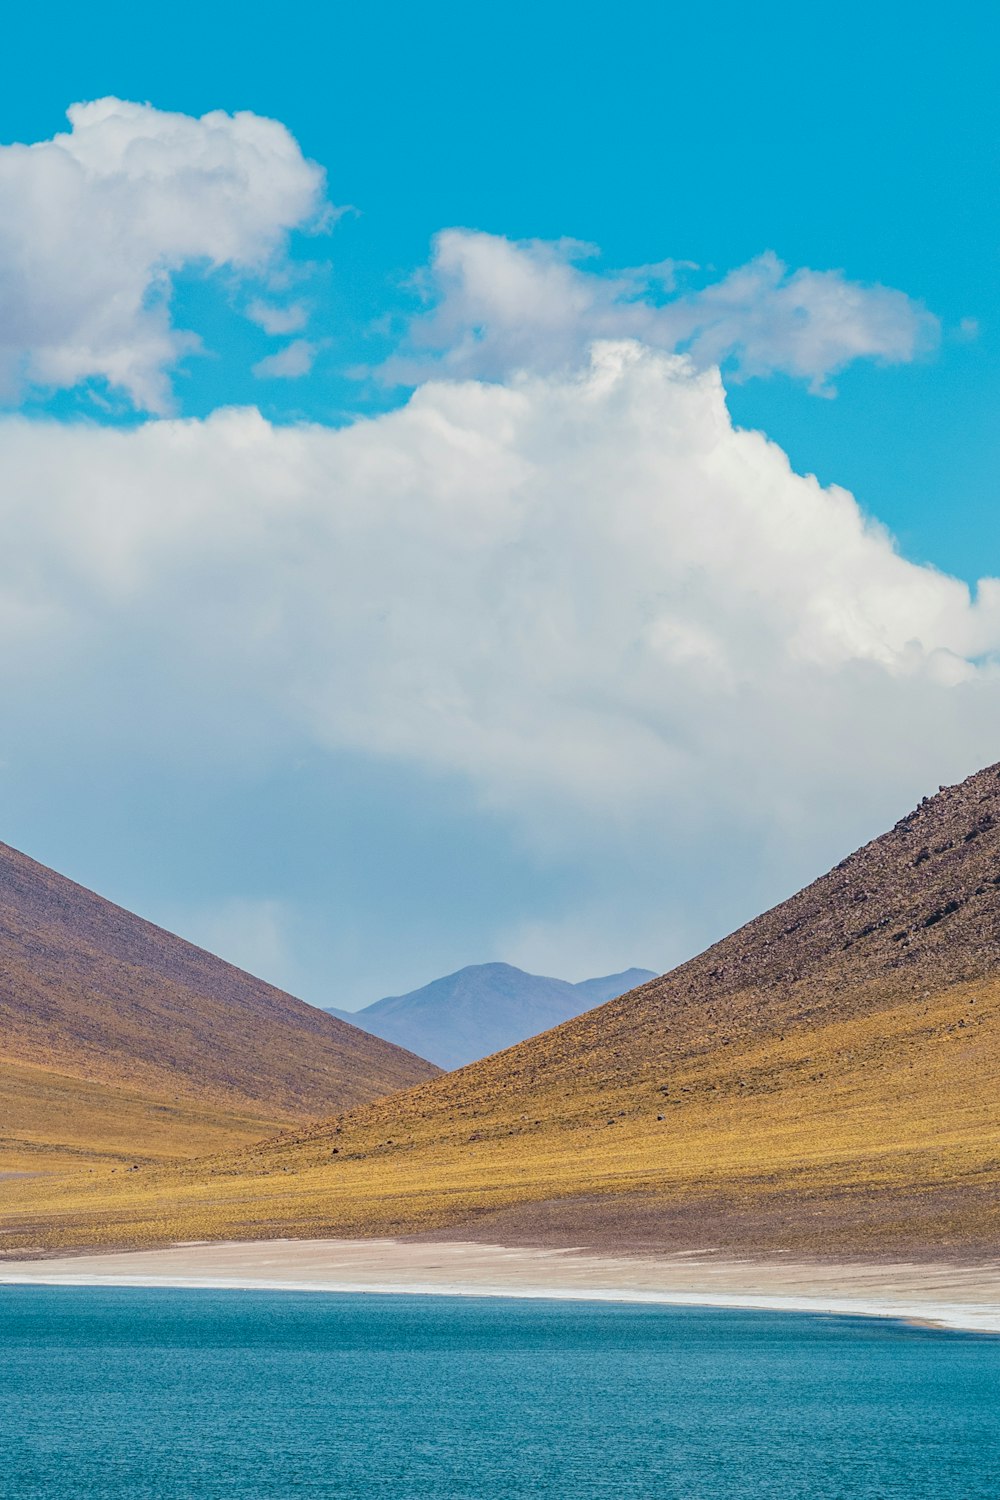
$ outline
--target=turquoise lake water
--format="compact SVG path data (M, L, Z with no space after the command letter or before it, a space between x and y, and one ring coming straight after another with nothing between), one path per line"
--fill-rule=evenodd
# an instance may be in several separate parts
M287 1500L292 1497L422 1500L633 1500L996 1500L1000 1495L1000 1339L935 1332L872 1320L664 1307L433 1297L30 1287L0 1287L0 1496L5 1500L120 1500L120 1496L170 1500Z

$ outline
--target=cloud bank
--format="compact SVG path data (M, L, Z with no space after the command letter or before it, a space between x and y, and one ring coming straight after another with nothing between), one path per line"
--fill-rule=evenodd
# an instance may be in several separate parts
M172 327L168 306L172 275L189 266L260 275L279 264L288 232L316 220L323 207L324 173L305 158L284 125L243 111L231 116L217 110L197 119L111 98L70 107L70 130L38 144L0 146L0 396L12 400L25 385L63 388L96 378L125 393L138 408L160 413L171 407L168 371L185 354L198 347L197 337Z
M101 737L154 761L176 754L216 761L307 747L347 748L460 777L541 851L591 859L615 844L632 849L645 882L657 859L684 877L671 883L672 920L691 925L736 847L747 850L739 878L750 894L841 843L853 820L899 808L943 775L958 775L993 756L1000 734L1000 582L985 580L974 597L964 583L904 560L848 493L793 473L783 452L760 434L732 427L719 374L629 341L598 344L586 370L495 384L444 381L423 386L403 409L344 429L273 427L253 410L224 410L203 421L165 420L127 431L6 419L2 424L0 683L14 721L41 692Z

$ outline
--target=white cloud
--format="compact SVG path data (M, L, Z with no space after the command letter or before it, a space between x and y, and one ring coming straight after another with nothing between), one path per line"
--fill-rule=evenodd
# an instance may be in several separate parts
M516 370L557 371L579 363L594 338L633 337L662 350L688 352L698 366L725 365L737 378L787 372L822 392L831 376L859 357L906 363L935 345L940 332L936 318L900 291L850 281L839 271L790 270L770 252L698 291L677 293L673 262L603 277L573 263L596 252L576 242L516 242L490 234L450 228L436 237L431 265L421 282L430 307L411 322L406 349L386 362L384 377L411 384L436 372L501 380Z
M299 331L306 325L309 315L307 307L302 302L285 305L271 304L259 298L251 301L246 311L248 317L270 335L279 336Z
M205 421L161 421L126 431L8 419L0 424L0 684L13 736L51 712L76 738L155 761L175 755L215 765L307 747L346 748L461 777L541 850L614 871L615 889L597 890L579 922L631 933L670 930L701 933L711 913L752 907L800 882L933 787L994 758L1000 734L1000 582L985 581L974 598L962 582L904 560L846 492L795 474L776 445L730 424L719 374L629 342L598 345L588 370L494 384L427 384L403 409L345 429L272 427L254 410L221 411ZM520 958L573 973L555 950L575 924L511 935ZM632 961L610 938L596 949ZM651 940L635 961L657 961Z
M279 351L260 359L252 368L252 373L259 378L271 378L292 379L304 377L311 372L318 349L318 345L303 339L296 339Z
M306 160L284 125L249 113L210 112L199 119L110 98L70 107L70 131L36 144L0 146L0 393L12 397L24 383L64 388L99 377L127 394L136 406L159 412L170 407L169 370L198 340L171 325L168 303L172 275L184 267L228 268L243 275L264 275L277 263L290 230L317 220L323 206L323 171Z

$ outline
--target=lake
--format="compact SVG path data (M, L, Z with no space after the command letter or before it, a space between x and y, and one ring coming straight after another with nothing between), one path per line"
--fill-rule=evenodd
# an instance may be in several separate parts
M871 1320L710 1309L477 1298L0 1286L0 1496L5 1500L121 1500L121 1496L168 1500L287 1500L291 1497L411 1500L576 1500L731 1500L996 1500L1000 1492L1000 1340Z

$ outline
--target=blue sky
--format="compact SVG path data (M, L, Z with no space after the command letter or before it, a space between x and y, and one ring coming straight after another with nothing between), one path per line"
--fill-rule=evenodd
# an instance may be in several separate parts
M774 592L770 565L799 573L805 591L781 626L736 601L732 558L711 562L702 538L659 583L606 527L619 504L615 465L631 473L638 413L661 397L628 374L587 466L603 479L579 512L559 509L580 437L545 452L527 416L503 446L501 469L549 475L534 519L485 565L499 522L493 510L398 543L400 517L389 497L378 530L395 592L350 593L337 570L344 547L361 549L347 580L379 561L354 532L301 592L294 584L261 630L262 671L220 644L246 632L243 586L279 597L272 566L241 531L228 573L223 534L232 512L221 457L209 556L197 526L175 541L185 569L163 576L146 560L126 585L101 562L101 599L77 562L102 471L125 462L101 449L84 495L77 455L56 475L21 436L6 485L19 608L82 615L95 632L80 660L14 631L8 649L10 723L0 799L3 837L81 880L316 999L350 1006L466 963L499 957L579 978L600 968L668 964L791 889L935 785L995 757L993 635L950 602L907 626L934 664L926 691L868 641L836 664L802 624L838 556L838 641L856 614L885 642L930 586L930 573L885 576L870 544L851 557L828 509L803 524L818 541L797 554L771 512L752 533L760 592ZM480 305L428 269L435 236L453 226L517 243L575 240L597 247L570 290L598 307L573 335L575 360L591 336L658 338L656 317L614 322L632 295L656 308L705 290L770 250L789 271L842 272L837 287L888 288L937 322L934 336L835 366L742 378L738 353L722 357L732 422L768 434L799 472L845 488L897 537L902 556L969 582L1000 574L996 495L998 391L996 25L984 6L928 7L642 7L610 20L606 8L512 4L498 14L454 7L173 6L168 26L115 3L93 15L67 6L9 18L0 95L0 142L44 142L63 129L68 105L109 95L187 116L237 110L278 121L326 177L325 198L339 210L319 233L307 213L285 215L291 238L252 273L232 260L208 276L195 250L169 275L170 327L195 332L204 351L163 362L175 414L209 423L197 473L213 473L211 413L252 404L278 429L335 431L400 407L431 372L484 382L498 399L525 373L552 382L551 334L518 323L518 370L500 329L493 366L463 359L456 338ZM6 401L44 445L52 419L72 441L97 424L133 434L171 419L86 370L78 378L11 380ZM603 604L602 551L615 560L614 595L667 600L655 623L671 662L712 661L695 681L641 672L626 705L613 697L649 636ZM391 427L386 446L414 470L415 503L452 493L429 437ZM475 575L481 607L438 619L406 585L414 567L447 594ZM386 714L398 677L368 636L369 606L384 619L402 591L408 609L394 660L409 684ZM671 259L678 287L650 286L606 306L599 282ZM509 579L510 547L524 560L519 576L575 601L543 620L529 615ZM284 532L269 510L265 554L305 529L331 548L326 489ZM253 368L299 338L310 345L310 374L262 379ZM779 630L795 661L811 650L812 674L771 701ZM672 496L688 483L685 454L659 452L653 434L647 467ZM303 311L303 328L272 335L245 314L256 300ZM905 743L879 724L876 669L907 685L891 712ZM529 398L536 426L568 421L564 396L540 385ZM717 639L759 642L759 657L720 668ZM747 741L714 763L697 744L719 713L713 734ZM50 519L26 549L20 487ZM699 461L699 474L758 462L728 449ZM179 639L174 611L199 613L201 650ZM448 409L448 420L493 436L501 419ZM427 309L445 306L447 331L427 354ZM878 574L878 602L850 600L851 579ZM483 631L476 659L455 657L452 635ZM439 563L465 525L476 558ZM165 497L143 511L150 536L163 537ZM581 741L593 747L593 768L564 770ZM351 456L335 459L339 485L361 484ZM578 571L552 570L557 531ZM772 302L751 310L773 350ZM260 680L295 680L295 706ZM976 680L940 666L942 650L962 659ZM709 571L713 590L694 599L687 580ZM635 499L633 530L660 515ZM724 779L741 783L745 801L713 792ZM407 378L397 385L374 373L388 361ZM323 577L346 601L330 615ZM486 253L494 242L467 239L460 254ZM630 797L604 795L609 779L633 787ZM113 299L114 266L93 296ZM302 460L298 497L320 459ZM407 641L420 644L417 690ZM495 696L468 687L477 670Z

